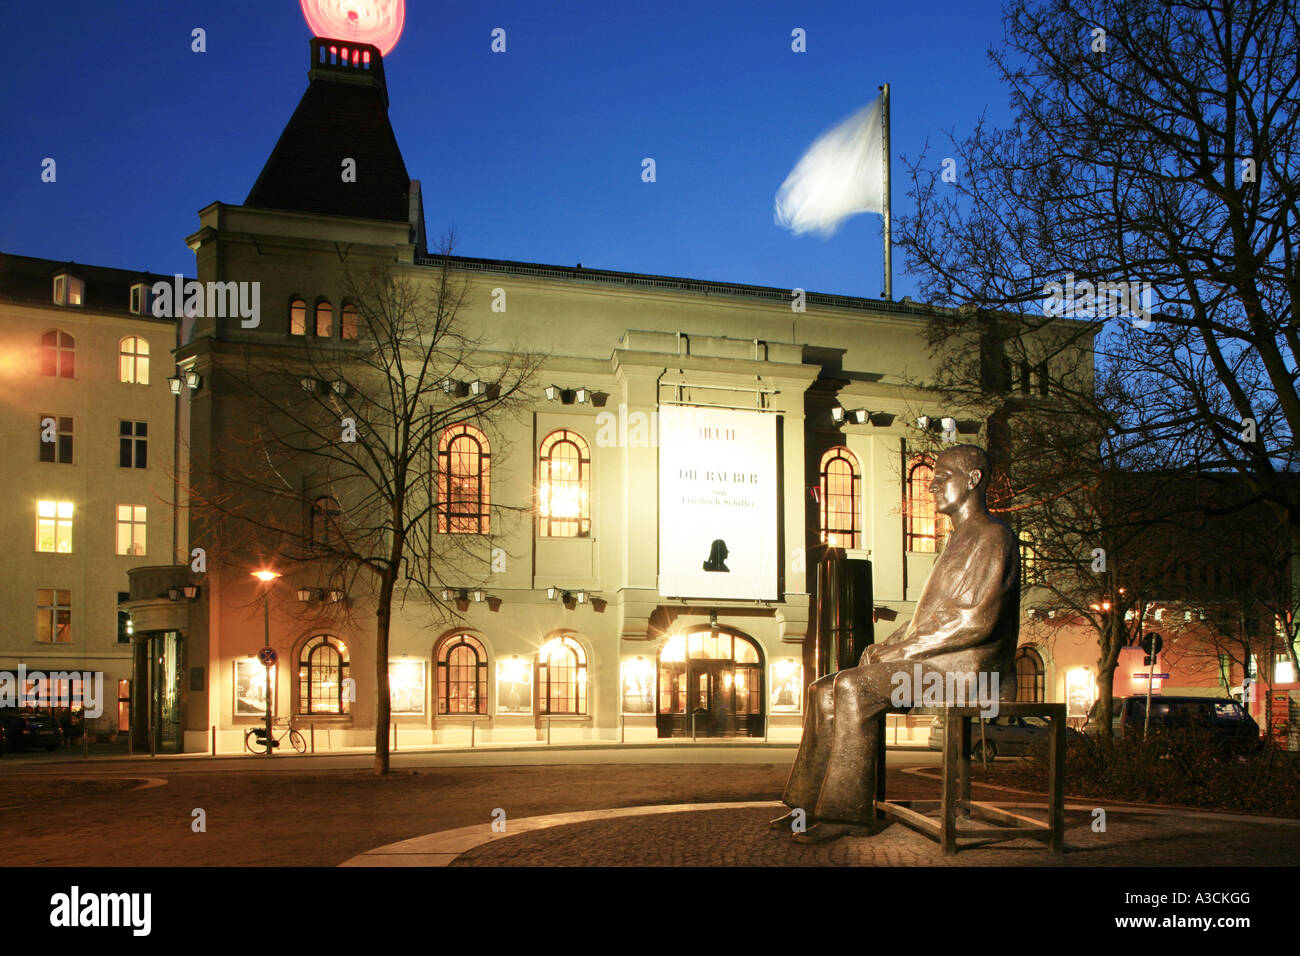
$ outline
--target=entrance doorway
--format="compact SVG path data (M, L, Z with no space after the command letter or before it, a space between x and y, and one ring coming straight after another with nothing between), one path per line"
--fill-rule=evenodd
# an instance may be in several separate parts
M761 654L756 644L744 635L707 629L672 637L660 652L659 660L657 729L659 737L762 737L764 733L763 691Z
M182 637L177 631L149 632L142 637L138 635L134 646L136 679L130 683L133 705L129 709L134 725L132 732L135 746L145 752L149 752L152 738L152 753L181 753L183 745L183 684L184 650Z

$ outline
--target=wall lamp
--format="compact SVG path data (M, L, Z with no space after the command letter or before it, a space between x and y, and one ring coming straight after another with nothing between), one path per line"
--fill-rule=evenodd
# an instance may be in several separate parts
M188 600L192 600L196 598L198 594L198 586L197 585L172 586L168 587L166 593L169 600L174 601L179 601L183 595Z
M556 401L560 399L562 394L562 389L558 386L553 384L545 387L544 391L547 401Z
M591 400L591 390L585 387L581 387L575 390L575 401L579 404L589 404Z
M461 602L472 601L476 603L481 603L487 600L486 591L481 588L469 589L461 588L457 589L443 588L440 593L442 601L455 600Z
M202 379L199 373L193 369L187 369L184 376L186 386L193 390L200 388L202 383Z
M181 394L181 390L183 385L193 390L200 388L202 384L202 377L198 372L191 368L184 371L181 375L169 377L167 380L170 389L173 394L177 395Z
M861 408L849 410L837 404L830 410L834 424L843 424L847 416L851 423L860 424L871 424L871 414L869 410Z
M470 394L477 396L485 394L488 388L487 384L481 380L476 379L468 383L468 385Z
M337 380L330 382L330 387L333 392L341 397L345 397L348 394L349 388L348 384L342 380Z
M552 600L560 599L564 604L568 604L571 599L577 604L585 604L589 602L591 598L591 592L584 589L572 590L572 591L554 586L547 587L547 596L548 600Z
M313 395L318 389L320 384L318 380L312 377L304 377L299 380L300 387L306 392Z

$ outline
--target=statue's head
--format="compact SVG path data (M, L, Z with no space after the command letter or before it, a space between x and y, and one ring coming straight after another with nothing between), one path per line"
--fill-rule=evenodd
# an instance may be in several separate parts
M931 488L935 498L936 509L939 513L951 515L957 512L966 501L973 499L980 510L986 509L985 495L991 472L988 456L982 448L969 444L960 444L944 450L937 458Z

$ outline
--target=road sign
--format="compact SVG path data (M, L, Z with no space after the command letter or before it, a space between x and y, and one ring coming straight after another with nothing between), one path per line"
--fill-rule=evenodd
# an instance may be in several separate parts
M1148 632L1141 640L1140 645L1147 655L1154 655L1159 654L1163 646L1163 640L1162 636L1154 632Z
M258 655L259 661L269 668L275 665L278 659L278 655L274 648L266 646L259 650Z

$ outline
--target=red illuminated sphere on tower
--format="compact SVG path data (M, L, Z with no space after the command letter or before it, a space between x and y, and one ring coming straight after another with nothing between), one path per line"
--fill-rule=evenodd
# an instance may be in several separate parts
M387 55L398 41L404 24L404 0L300 0L302 10L309 26L317 37L338 39L371 44L379 48L381 55Z

